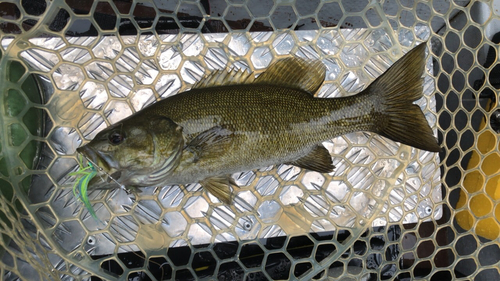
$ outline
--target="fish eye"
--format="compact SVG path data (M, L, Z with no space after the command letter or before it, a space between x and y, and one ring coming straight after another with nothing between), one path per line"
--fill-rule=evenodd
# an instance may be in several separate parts
M121 134L118 132L113 132L113 133L109 135L108 139L111 144L114 145L118 145L123 142L124 138L123 134Z

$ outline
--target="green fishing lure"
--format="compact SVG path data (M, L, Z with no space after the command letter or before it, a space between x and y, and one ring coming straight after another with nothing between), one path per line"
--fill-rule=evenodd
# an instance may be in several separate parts
M73 186L73 192L74 196L80 200L88 210L90 214L94 219L98 220L97 216L89 200L87 195L87 191L88 185L91 179L97 175L97 170L91 162L87 162L87 166L84 166L83 162L83 158L81 155L78 159L79 167L78 171L68 174L71 176L76 176L77 180Z

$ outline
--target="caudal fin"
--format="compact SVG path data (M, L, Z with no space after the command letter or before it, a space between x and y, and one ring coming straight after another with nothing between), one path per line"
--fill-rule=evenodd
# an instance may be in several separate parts
M419 106L412 103L423 96L422 77L425 67L425 48L426 44L421 44L405 55L394 64L382 75L375 80L364 92L370 96L375 96L379 99L381 118L384 121L379 124L375 124L375 132L392 140L406 144L416 148L434 152L439 152L440 148L426 119Z

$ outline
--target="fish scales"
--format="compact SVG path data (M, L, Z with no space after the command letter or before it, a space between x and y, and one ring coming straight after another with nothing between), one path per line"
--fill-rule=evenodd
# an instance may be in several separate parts
M136 187L158 185L199 183L224 203L231 203L236 185L230 174L284 163L323 173L332 172L334 168L330 153L321 143L334 137L357 131L368 131L417 148L437 152L440 148L420 108L412 102L422 97L422 77L425 65L425 44L421 44L406 54L364 90L353 96L337 98L318 98L314 96L324 82L325 68L321 61L310 62L296 58L289 58L278 61L256 78L253 74L240 71L216 71L194 85L192 89L167 98L121 121L98 133L92 141L77 150L119 184Z
M376 120L372 119L373 103L366 97L327 99L316 98L306 92L295 89L269 85L246 85L245 87L235 86L196 89L172 97L168 103L158 103L145 113L145 117L160 115L167 116L182 127L189 140L206 130L218 126L226 127L234 133L233 145L215 160L207 163L198 161L196 169L201 170L201 165L208 165L211 173L232 173L260 165L265 166L292 161L316 144L339 135L362 130L369 131ZM241 158L246 160L243 164Z

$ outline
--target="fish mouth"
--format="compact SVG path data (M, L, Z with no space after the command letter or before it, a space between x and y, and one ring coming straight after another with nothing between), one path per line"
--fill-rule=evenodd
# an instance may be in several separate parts
M108 162L104 156L90 148L91 147L84 146L76 149L77 152L81 154L90 162L95 166L99 168L104 171L104 172L109 174L113 170Z
M121 181L122 172L113 167L112 163L105 154L98 152L89 147L83 146L84 147L77 148L77 152L83 155L84 157L101 171L107 175L106 179L99 177L94 177L88 185L99 185L111 183L113 182L120 185L119 181Z

